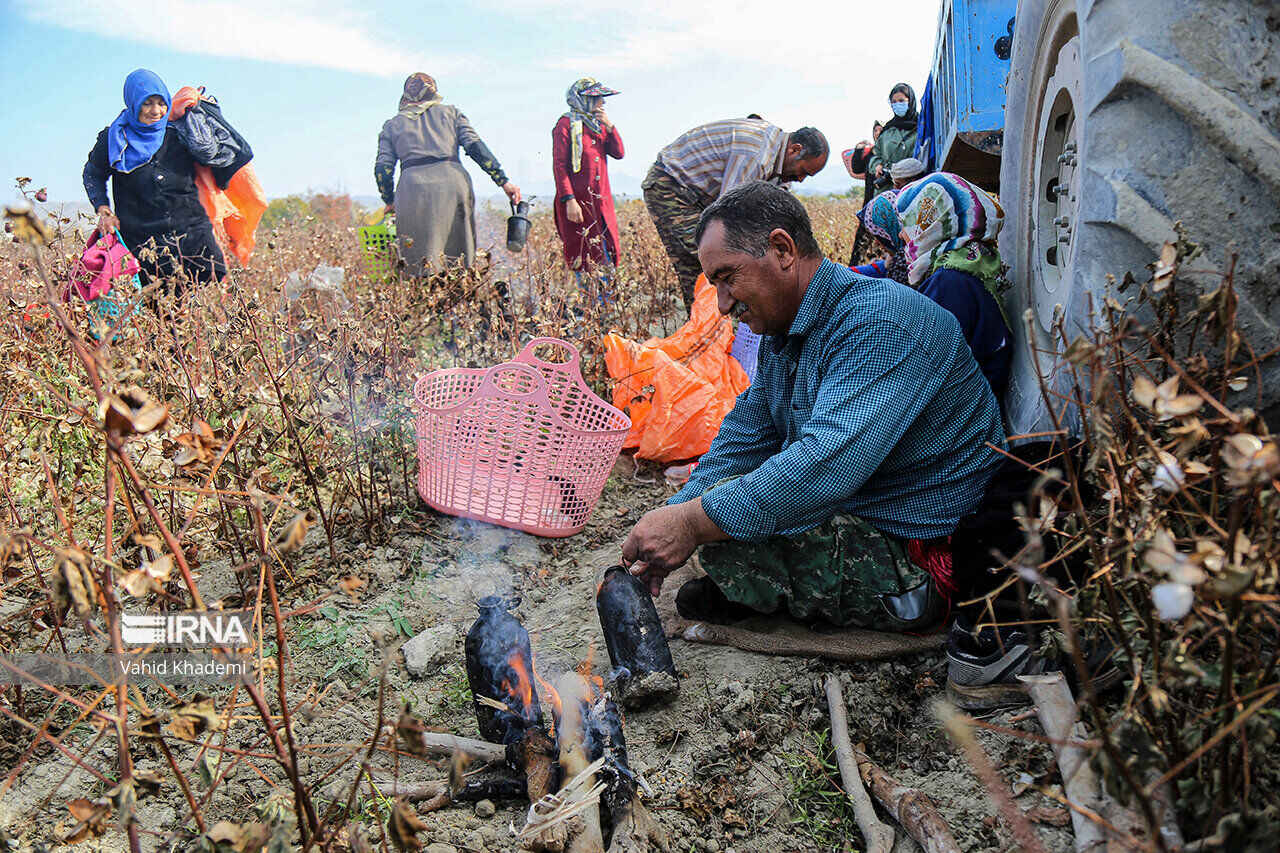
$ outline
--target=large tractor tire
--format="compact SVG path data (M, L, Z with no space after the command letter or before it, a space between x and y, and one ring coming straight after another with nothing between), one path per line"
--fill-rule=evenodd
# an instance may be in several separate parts
M1015 435L1047 427L1039 377L1052 371L1060 345L1050 333L1055 311L1061 310L1071 335L1087 328L1089 298L1097 311L1107 290L1107 275L1149 278L1148 266L1181 221L1187 237L1207 250L1197 269L1223 270L1231 252L1238 255L1235 277L1240 322L1248 342L1259 355L1280 347L1280 3L1266 0L1022 0L1018 4L1008 85L1000 193L1008 218L999 242L1015 286L1007 298L1018 344L1006 405ZM1261 409L1274 426L1280 413L1280 355L1264 363ZM1034 315L1034 344L1048 355L1032 357L1023 316L1028 307ZM1258 388L1253 381L1239 403L1257 406ZM1198 275L1187 280L1207 289L1217 286L1219 279Z

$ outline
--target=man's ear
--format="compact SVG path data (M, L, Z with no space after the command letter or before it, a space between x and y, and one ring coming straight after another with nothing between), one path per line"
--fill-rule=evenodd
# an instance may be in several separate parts
M794 263L798 256L796 245L790 234L783 229L776 228L769 234L769 242L770 250L776 253L781 269L787 269Z

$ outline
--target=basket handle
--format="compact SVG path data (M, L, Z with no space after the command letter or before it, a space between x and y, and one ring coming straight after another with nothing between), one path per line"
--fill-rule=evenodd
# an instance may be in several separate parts
M580 354L576 347L563 340L550 337L538 337L530 340L516 357L509 363L519 363L537 365L545 365L552 368L576 368L580 371ZM538 347L544 345L551 345L567 352L568 358L564 363L548 362L538 357L535 352Z
M478 396L484 396L538 403L548 408L552 405L547 396L543 376L539 371L527 365L514 362L507 362L492 367L487 370L475 394L469 399L474 399ZM496 377L502 373L512 371L527 374L532 380L531 390L522 392L500 388L496 383Z

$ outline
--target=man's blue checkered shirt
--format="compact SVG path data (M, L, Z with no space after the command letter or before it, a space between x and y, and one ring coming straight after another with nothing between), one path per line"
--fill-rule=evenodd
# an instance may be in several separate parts
M1004 447L999 408L952 315L926 297L892 280L866 278L826 259L810 282L788 336L762 338L755 381L738 399L687 485L670 502L679 503L701 497L710 520L735 539L755 541L814 528L839 511L856 515L882 531L901 538L929 539L951 534L958 519L976 506L1001 456L987 444ZM712 489L714 483L741 475Z

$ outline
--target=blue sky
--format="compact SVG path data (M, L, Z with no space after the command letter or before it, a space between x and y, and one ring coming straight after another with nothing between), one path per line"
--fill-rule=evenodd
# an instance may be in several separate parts
M137 66L153 69L173 91L184 85L204 85L255 149L255 166L269 196L334 189L360 196L376 195L371 170L380 126L394 113L404 76L419 69L435 75L445 100L462 108L516 183L545 201L551 192L550 130L565 108L563 92L579 76L594 76L621 92L607 106L626 143L627 157L610 165L615 192L634 194L658 150L681 132L704 121L756 112L789 130L808 123L826 132L834 154L867 136L872 120L888 118L887 90L900 79L922 89L931 56L939 0L766 2L755 0L598 0L593 4L555 0L360 3L349 0L200 0L0 0L0 200L13 199L12 179L20 174L49 189L50 201L84 202L79 173L97 134L120 111L122 79ZM845 191L852 183L834 155L825 170L802 185L805 191ZM494 195L498 189L465 158L480 196Z

